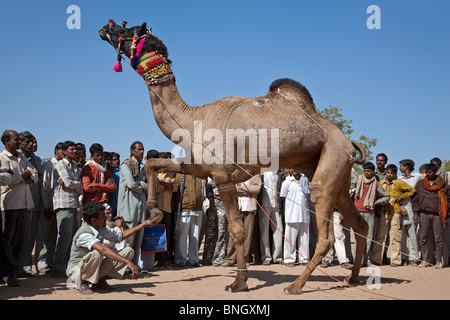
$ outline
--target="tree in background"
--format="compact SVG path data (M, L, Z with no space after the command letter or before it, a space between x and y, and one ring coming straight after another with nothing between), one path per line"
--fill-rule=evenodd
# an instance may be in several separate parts
M442 167L444 171L450 172L450 160L443 160L443 162Z

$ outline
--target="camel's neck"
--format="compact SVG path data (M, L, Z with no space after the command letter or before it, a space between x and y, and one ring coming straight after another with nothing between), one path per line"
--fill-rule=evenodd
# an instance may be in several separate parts
M202 121L199 117L197 110L197 108L189 105L182 99L175 84L174 80L173 80L157 85L151 85L148 87L155 120L161 130L165 136L175 142L180 133L180 130L187 131L192 137L193 135L194 120Z

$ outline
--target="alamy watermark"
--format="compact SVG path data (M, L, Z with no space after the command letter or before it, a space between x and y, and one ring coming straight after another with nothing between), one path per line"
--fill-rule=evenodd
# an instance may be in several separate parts
M377 289L377 290L381 289L381 268L377 266L371 266L367 268L366 272L372 275L368 277L368 278L366 282L368 289L372 290Z
M75 5L71 5L66 8L66 13L71 15L66 19L66 24L67 28L71 30L76 29L81 29L81 10L79 6ZM366 21L366 25L368 29L372 30L377 29L381 29L381 10L379 6L375 5L370 5L365 12L370 15Z
M381 29L381 10L379 6L375 5L371 5L367 8L366 12L367 14L371 14L368 18L366 22L366 24L367 28L371 30L376 29Z
M202 121L194 121L193 137L187 130L179 128L172 132L171 139L176 145L172 152L176 154L175 149L182 148L187 156L181 162L188 164L219 164L258 165L264 170L277 170L279 165L279 129L266 129L262 128L256 129L252 128L248 129L226 129L224 133L220 130L216 128L203 129ZM173 159L178 162L179 160Z
M75 5L71 5L67 7L66 13L71 15L67 18L66 23L66 25L69 30L77 29L81 29L81 10L79 6Z

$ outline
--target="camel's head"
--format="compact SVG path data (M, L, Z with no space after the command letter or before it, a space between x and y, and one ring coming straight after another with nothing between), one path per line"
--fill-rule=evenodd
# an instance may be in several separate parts
M133 39L137 38L144 39L141 55L148 52L157 52L167 58L168 54L167 49L163 43L157 37L152 34L151 30L147 30L147 26L145 22L140 26L130 27L132 28L126 28L126 21L122 21L122 26L118 26L111 18L108 23L103 28L99 30L99 34L102 39L109 42L110 44L130 58L131 54L131 50L133 43Z
M122 27L119 26L111 19L108 24L103 27L99 32L100 36L103 40L107 41L115 48L118 53L118 60L113 68L117 72L122 72L122 64L121 66L122 53L126 55L130 60L131 67L138 72L140 76L144 79L147 85L161 84L175 79L170 66L171 62L168 58L168 54L166 46L147 28L146 23L130 28L126 28L126 21L122 21Z

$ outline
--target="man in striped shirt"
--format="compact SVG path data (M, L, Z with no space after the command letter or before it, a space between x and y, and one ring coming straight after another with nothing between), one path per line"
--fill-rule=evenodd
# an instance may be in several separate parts
M3 275L3 280L10 286L19 286L16 274L19 264L19 255L21 251L25 228L27 210L33 208L34 205L29 185L38 181L38 172L23 154L18 150L20 146L20 141L19 134L13 130L7 130L1 135L1 140L5 147L4 151L0 153L0 160L1 168L11 174L12 180L10 184L1 187L0 211L2 211L3 225L3 237L7 258L12 267Z

